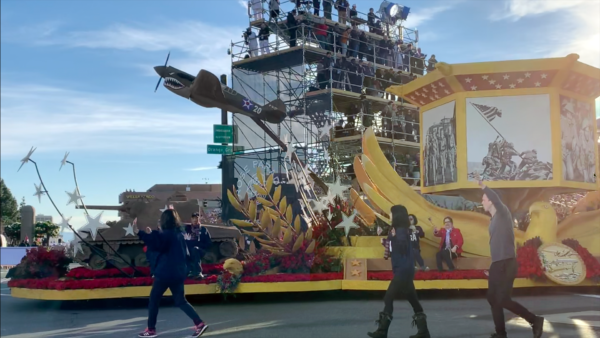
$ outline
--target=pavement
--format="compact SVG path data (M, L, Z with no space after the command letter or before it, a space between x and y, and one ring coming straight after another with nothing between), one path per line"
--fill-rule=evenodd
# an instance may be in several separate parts
M190 299L196 310L210 327L204 337L259 338L319 338L323 337L340 338L367 337L366 333L375 329L374 321L383 305L381 292L323 292L319 293L267 295L245 295L226 300L220 295ZM133 337L146 326L147 310L147 299L108 300L77 302L36 301L13 298L4 282L1 286L1 309L0 336L4 338L50 337L55 338L78 337ZM563 291L516 290L515 299L535 313L546 317L544 338L600 338L600 299L598 288L584 291L589 294L579 294ZM443 338L489 337L493 329L489 306L482 292L420 291L419 296L427 314L432 338ZM184 338L191 333L191 321L166 297L159 312L158 323L159 337ZM417 331L411 327L411 315L409 306L405 301L397 300L389 338L409 337ZM507 330L511 338L532 337L530 326L522 320L507 313Z

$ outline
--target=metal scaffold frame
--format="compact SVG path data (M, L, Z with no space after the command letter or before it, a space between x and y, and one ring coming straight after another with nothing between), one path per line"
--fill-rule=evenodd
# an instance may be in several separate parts
M372 49L373 74L361 74L359 90L353 88L349 78L356 75L333 64L326 70L318 64L330 48L336 51L337 38L334 33L333 41L326 42L316 36L319 29L313 27L314 22L332 25L332 21L314 16L304 7L304 14L299 15L299 26L287 27L286 12L282 10L277 18L264 19L265 14L269 15L263 4L261 18L251 15L249 6L250 28L257 32L264 22L276 38L260 45L261 55L244 41L231 44L230 54L232 59L232 89L263 105L280 98L285 105L289 118L279 125L268 125L275 135L294 147L302 161L314 172L325 180L330 181L339 176L349 184L349 176L345 175L347 167L352 164L354 156L362 152L361 138L365 126L373 126L385 151L396 168L414 165L400 164L399 154L416 154L419 150L418 122L410 121L412 134L386 127L398 122L378 114L393 97L375 85L385 74L398 75L398 81L386 80L387 84L400 84L405 83L424 73L424 66L414 75L415 68L412 62L398 70L394 66L394 61L381 59L378 47ZM237 138L245 143L245 153L231 156L235 161L236 157L254 158L253 163L263 163L281 182L285 181L286 154L266 134L259 132L244 119L234 116L233 122L241 132ZM404 28L401 21L397 26L388 27L391 36L416 44L417 31ZM313 115L318 109L322 119L331 125L331 138L324 137ZM236 178L245 177L252 172L247 165L242 168L235 165ZM399 99L398 103L401 110L406 109L415 112L417 108ZM348 107L354 103L359 107L359 114L348 115ZM296 31L296 46L290 47L290 30ZM416 186L418 179L409 174L402 176ZM339 53L333 53L334 63L343 58ZM326 80L319 77L321 73L329 73ZM343 127L335 126L336 121L347 124ZM374 42L380 37L368 33ZM283 1L280 6L287 4L296 5L289 1ZM374 85L367 88L367 79ZM359 120L349 125L349 119ZM248 187L257 182L245 182ZM369 125L364 120L370 120Z

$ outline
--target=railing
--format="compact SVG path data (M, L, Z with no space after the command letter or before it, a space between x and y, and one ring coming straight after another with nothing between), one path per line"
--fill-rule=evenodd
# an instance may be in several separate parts
M323 55L330 51L334 59L345 57L363 60L374 64L375 69L384 67L396 69L411 75L423 75L427 72L435 69L436 59L425 61L426 55L415 56L414 47L410 44L393 44L391 40L374 41L362 31L349 29L343 32L334 28L324 29L313 24L302 21L297 26L284 28L278 27L279 33L275 32L276 38L274 42L267 40L260 40L260 35L255 39L233 43L231 48L233 62L262 55L270 54L282 50L288 49L290 45L299 46L308 46L319 49ZM282 32L286 40L281 39ZM295 35L295 39L291 37Z
M335 0L322 0L319 9L314 8L312 0L294 1L281 1L279 5L279 13L273 13L270 9L271 0L248 0L248 15L251 21L263 20L274 21L282 21L290 10L297 9L297 14L301 16L323 18L334 21L342 25L347 25L348 23L371 33L396 39L418 43L418 34L417 30L406 28L402 26L402 21L398 21L396 24L376 23L381 20L374 12L376 21L370 22L367 14L363 12L356 10L356 15L351 15L353 12L349 6L340 16L340 11L334 7ZM321 12L324 15L320 16Z

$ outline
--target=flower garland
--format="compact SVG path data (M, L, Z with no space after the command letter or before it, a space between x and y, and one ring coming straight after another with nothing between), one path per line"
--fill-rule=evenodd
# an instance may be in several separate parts
M546 280L543 266L538 254L538 249L543 244L539 236L526 241L522 246L517 247L517 261L518 267L517 278L528 278L540 281Z
M593 280L595 282L600 282L600 263L587 249L580 245L578 241L574 239L565 239L561 243L568 246L577 252L584 262L586 269L586 278Z
M425 272L421 271L417 271L415 274L414 280L460 280L483 279L487 279L484 270L456 270L452 271L446 271L442 272L434 271L429 271ZM393 279L394 275L392 271L387 271L383 272L367 272L367 280L380 280L385 281Z
M120 270L113 268L98 270L92 270L82 267L71 269L64 277L76 279L90 279L109 278L122 277L123 275ZM202 264L202 271L204 275L220 274L223 270L223 264ZM150 276L150 267L136 267L136 270L143 276ZM127 274L131 275L136 271L132 268L128 267L121 270Z
M13 288L42 289L57 290L98 289L134 286L151 286L153 281L152 277L120 278L108 278L77 280L64 280L51 278L39 279L13 279L8 282L8 287ZM221 290L234 290L240 282L247 283L269 283L292 282L314 281L339 280L343 279L343 273L302 274L283 274L252 276L247 276L234 278L227 271L219 276L209 276L201 280L189 279L185 281L185 285L196 284L217 284Z

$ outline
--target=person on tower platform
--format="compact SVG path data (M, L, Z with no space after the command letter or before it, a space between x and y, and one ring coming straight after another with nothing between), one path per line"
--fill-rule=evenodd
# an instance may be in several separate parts
M291 11L290 11L287 16L287 26L289 31L290 37L290 43L289 41L290 48L296 46L296 41L297 37L296 35L298 23L296 19L296 15L297 13L295 9Z
M337 0L336 5L336 7L338 11L338 22L342 24L346 25L347 12L349 5L348 1L346 0Z
M313 0L314 14L315 16L319 16L320 6L320 0Z
M262 14L262 0L250 0L250 4L249 5L251 6L253 14L253 19L255 20L259 20L263 19Z
M280 4L279 0L269 0L270 20L271 21L275 21L277 23L280 12Z
M329 20L332 20L332 8L333 6L332 1L334 0L323 0L323 9L325 18Z
M261 29L259 31L259 41L261 52L263 55L268 54L270 53L269 44L269 38L271 30L270 29L264 21L261 25Z

